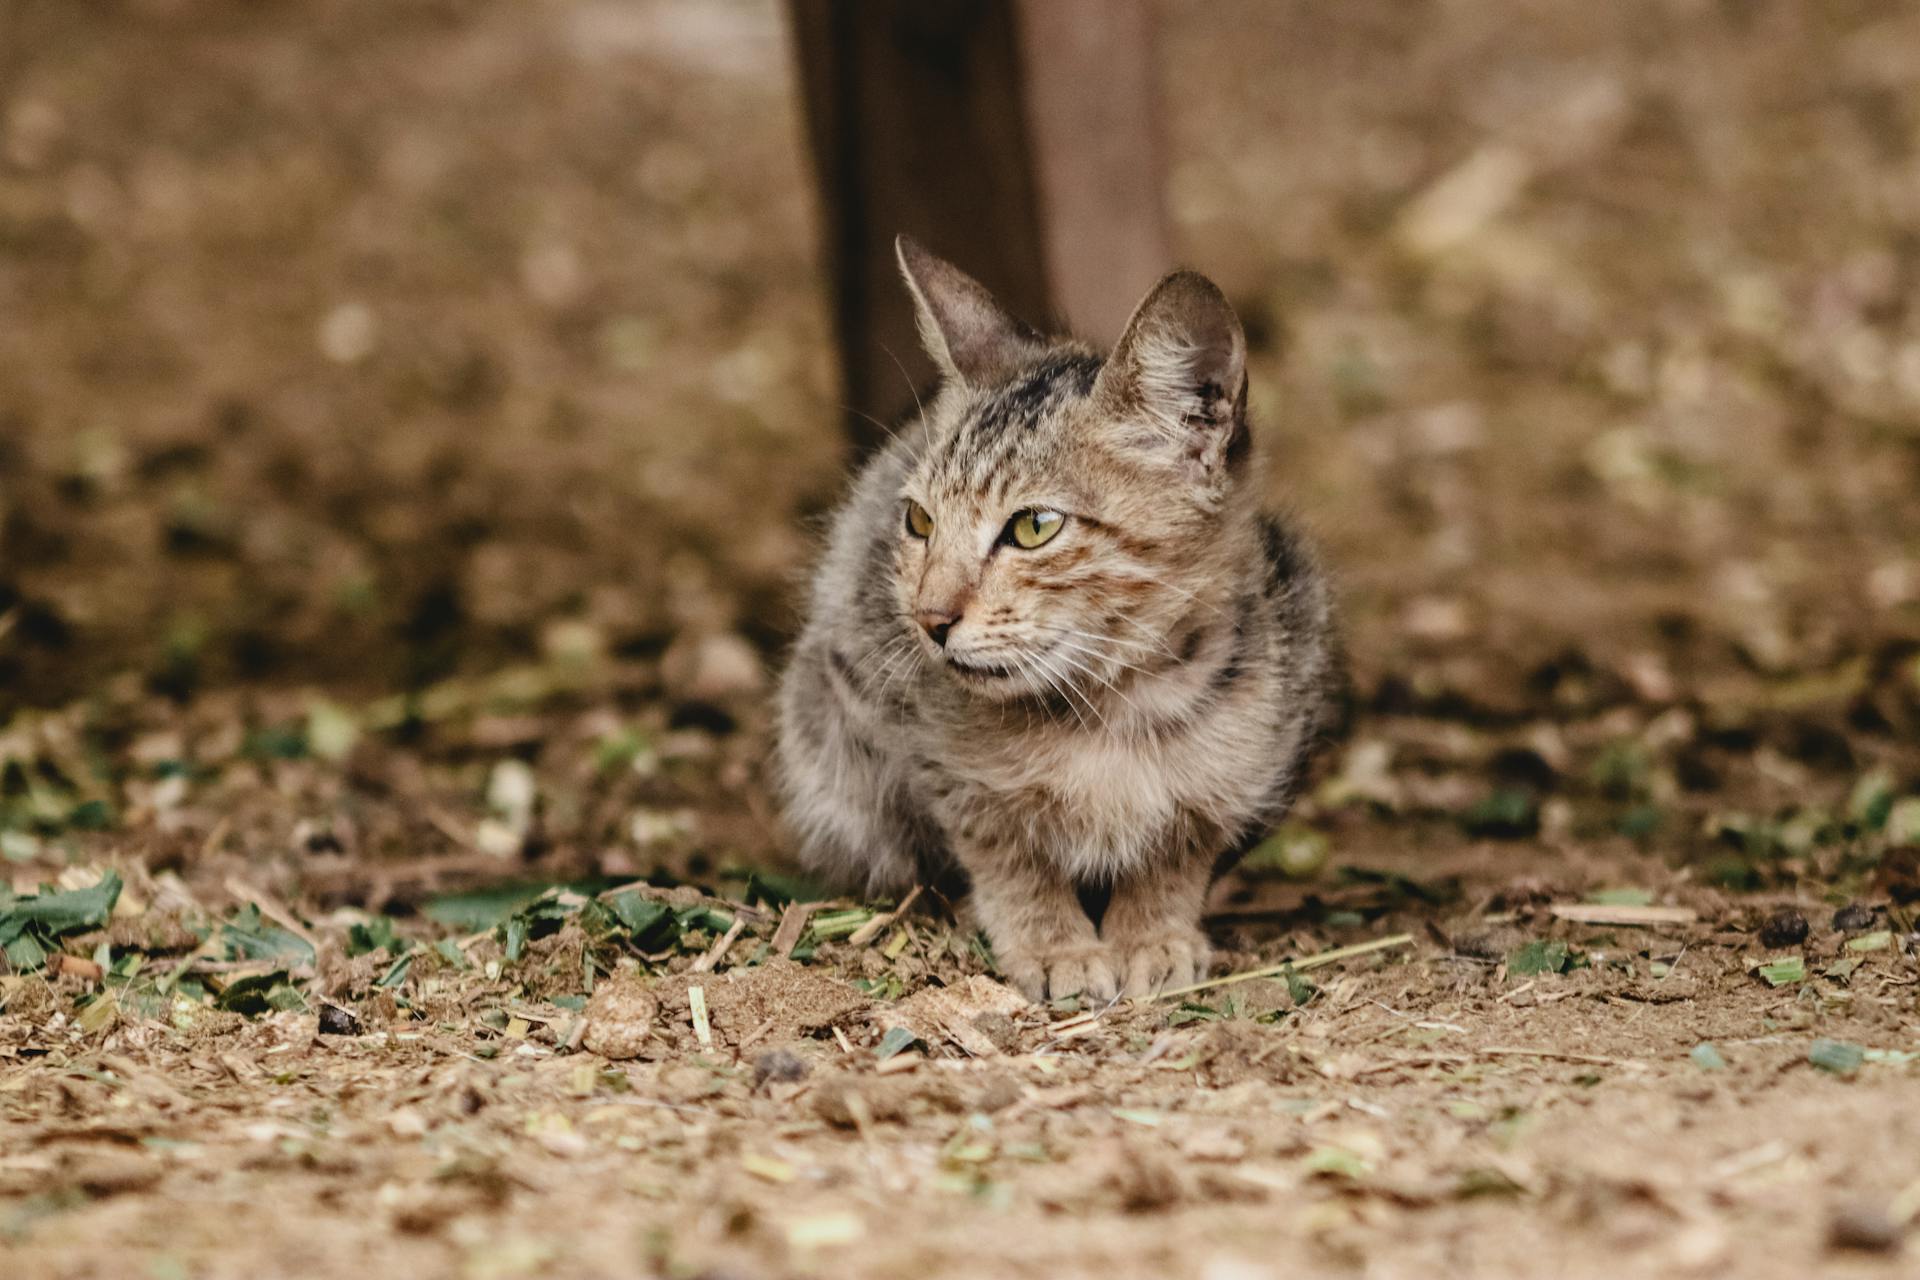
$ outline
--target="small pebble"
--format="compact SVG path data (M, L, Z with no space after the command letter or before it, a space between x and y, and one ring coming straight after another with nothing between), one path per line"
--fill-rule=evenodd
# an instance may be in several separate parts
M752 1087L757 1090L767 1083L791 1083L804 1079L809 1073L809 1068L805 1061L785 1049L774 1049L758 1055L755 1060Z
M318 1032L322 1035L358 1036L364 1032L360 1019L350 1011L335 1005L326 1004L321 1007L318 1022Z
M1851 903L1838 909L1832 919L1832 927L1836 930L1846 932L1856 932L1870 929L1875 921L1875 913L1872 908L1856 903Z
M1829 1243L1832 1248L1864 1252L1887 1253L1899 1249L1903 1234L1901 1227L1882 1209L1861 1205L1848 1205L1835 1209L1829 1224Z
M1771 950L1777 950L1796 945L1804 941L1809 933L1809 923L1800 911L1792 908L1782 908L1772 914L1762 923L1759 934L1762 945Z

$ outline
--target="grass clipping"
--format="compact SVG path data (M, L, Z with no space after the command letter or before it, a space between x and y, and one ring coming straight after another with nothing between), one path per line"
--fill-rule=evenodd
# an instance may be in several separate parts
M1157 998L1162 1000L1183 997L1193 993L1260 979L1284 976L1288 972L1298 972L1321 967L1356 957L1410 945L1414 939L1411 933L1398 933L1381 938L1337 948L1298 959L1291 959L1276 965L1246 971L1161 992Z

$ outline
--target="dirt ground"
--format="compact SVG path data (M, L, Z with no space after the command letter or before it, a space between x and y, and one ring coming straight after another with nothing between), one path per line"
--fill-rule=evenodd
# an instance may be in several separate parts
M844 476L808 198L778 6L693 0L362 3L17 0L0 8L0 1261L36 1277L469 1276L1772 1276L1908 1274L1920 1201L1920 501L1920 11L1899 2L1166 3L1162 19L1179 243L1247 318L1265 467L1340 570L1356 676L1354 722L1294 820L1214 892L1211 984L1150 1005L1025 1007L944 904L829 901L788 869L762 780L766 699L817 514Z

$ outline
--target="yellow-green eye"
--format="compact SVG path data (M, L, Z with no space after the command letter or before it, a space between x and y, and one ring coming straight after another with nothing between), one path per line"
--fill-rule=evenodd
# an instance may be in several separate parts
M929 537L933 528L933 518L918 502L908 500L906 507L906 526L909 533L916 538L925 539Z
M1032 549L1043 545L1056 536L1065 523L1065 517L1057 512L1045 510L1029 510L1017 513L1008 526L1012 541L1022 549Z

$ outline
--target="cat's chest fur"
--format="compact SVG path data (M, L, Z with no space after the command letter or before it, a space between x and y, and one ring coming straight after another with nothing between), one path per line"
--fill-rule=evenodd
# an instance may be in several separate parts
M1150 731L1136 727L1121 731L1054 723L1008 731L1004 726L946 725L920 736L927 803L954 836L984 844L1016 844L1048 859L1077 879L1100 880L1131 871L1152 860L1212 849L1257 814L1274 781L1276 745L1246 721L1223 715L1159 720Z

